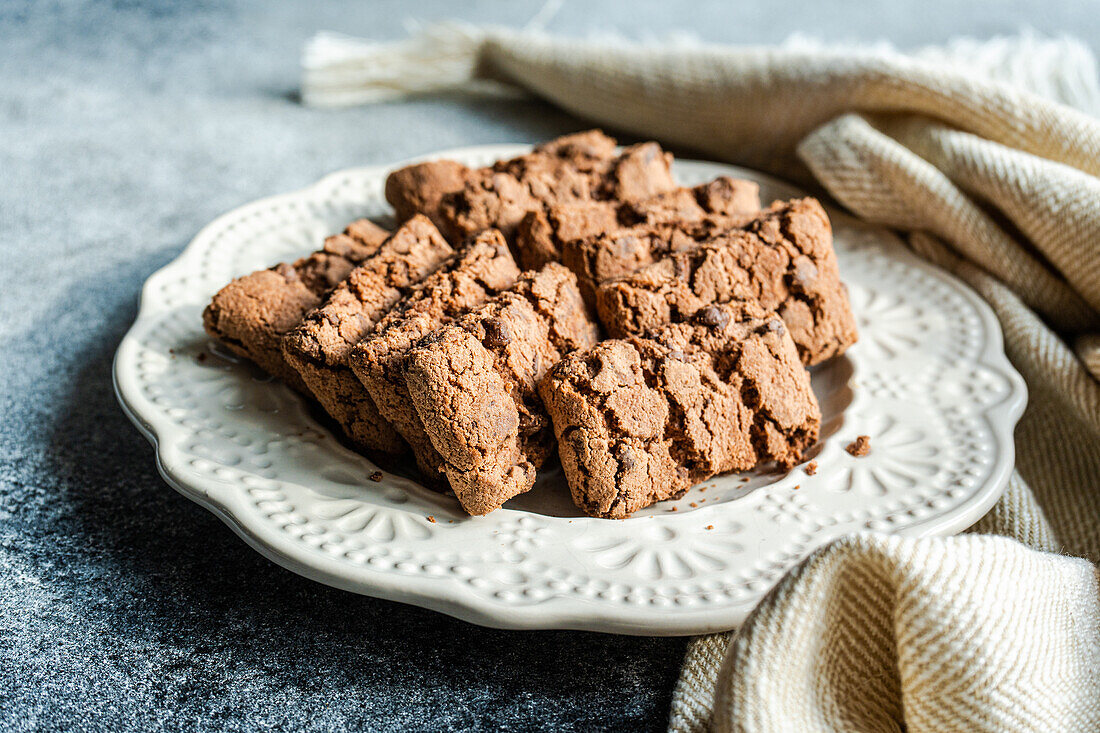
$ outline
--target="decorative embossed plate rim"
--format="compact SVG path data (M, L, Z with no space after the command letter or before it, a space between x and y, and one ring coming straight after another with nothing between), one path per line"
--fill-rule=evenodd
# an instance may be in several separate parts
M292 391L257 374L249 365L211 353L199 319L203 304L231 277L311 251L322 237L358 215L385 216L382 188L388 166L336 172L303 191L256 201L222 216L203 229L177 259L150 277L143 289L139 315L117 351L114 368L115 389L126 413L155 446L158 469L171 486L218 515L251 546L278 564L314 580L355 592L419 605L487 626L530 629L564 628L646 635L698 634L735 627L786 570L818 546L846 532L871 529L917 536L958 532L977 521L999 498L1014 463L1012 431L1026 403L1025 385L1004 356L1000 328L989 306L960 282L909 253L894 235L832 211L837 251L861 329L861 341L845 356L813 372L825 418L814 477L797 468L785 475L757 473L705 481L682 498L619 522L582 517L572 507L554 471L533 491L485 518L467 518L451 500L392 473L377 483L367 479L376 466L336 442ZM726 173L758 181L765 200L800 196L791 186L752 171L700 161L676 161L676 174L688 186ZM480 146L437 154L477 165L521 153L528 146ZM858 434L870 434L872 453L858 460L842 450Z

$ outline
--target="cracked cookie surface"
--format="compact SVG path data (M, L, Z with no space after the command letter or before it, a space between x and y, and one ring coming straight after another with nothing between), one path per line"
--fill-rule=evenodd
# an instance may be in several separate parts
M562 226L561 222L569 223L569 209L551 210L541 222L536 214L529 214L517 240L522 254L524 244L533 249L545 249L577 274L582 294L589 303L595 303L595 292L599 282L633 272L656 261L671 251L688 248L730 229L742 226L753 219L760 209L759 189L756 183L723 177L694 188L679 188L647 199L618 206L615 225L610 226L597 222Z
M380 246L378 251L353 270L341 284L335 288L322 305L312 311L282 339L282 349L287 362L297 371L324 408L337 422L352 441L362 447L392 453L402 453L406 447L400 436L379 413L370 396L348 366L347 358L351 348L370 332L386 312L413 286L436 271L454 252L428 218L418 215L402 225Z
M305 394L311 394L298 373L286 362L281 349L281 339L361 262L375 253L390 233L368 220L364 219L350 223L344 232L327 238L322 249L291 263L284 263L235 279L216 294L202 314L205 331L235 354L248 358L265 371Z
M440 204L446 194L461 190L475 176L475 170L455 161L443 159L410 165L392 172L387 177L384 190L386 199L394 209L396 219L401 223L419 213L429 217L437 227L443 227L445 223L440 215Z
M652 338L637 337L604 341L589 350L568 354L543 379L538 389L555 428L562 464L576 505L592 517L622 518L655 502L678 496L692 485L718 473L747 469L771 461L791 467L817 438L821 414L795 347L781 320L753 303L733 303L705 308L691 323L674 324Z
M808 198L775 204L739 229L731 230L669 254L630 275L602 282L597 289L596 301L601 321L612 337L657 332L667 324L686 320L706 306L738 300L756 300L766 309L778 312L788 327L804 364L813 365L844 352L858 337L846 290L839 278L828 215L816 200Z
M530 489L540 466L553 451L552 429L536 389L540 378L566 353L595 344L597 327L589 320L571 271L553 262L537 272L526 272L512 289L494 297L478 309L431 333L410 350L405 360L405 377L410 395L425 430L442 461L442 469L464 509L471 514L485 514L500 507L508 499Z
M418 213L428 216L447 236L459 241L486 228L506 226L517 210L537 203L533 197L550 194L567 194L580 185L583 190L577 195L588 195L588 180L608 169L616 153L614 140L596 129L561 137L535 147L531 153L481 168L470 168L458 162L444 159L418 163L393 171L388 175L385 186L386 199L394 207L397 220L403 221ZM443 199L469 196L468 203L449 203L444 212ZM493 193L499 193L500 201L492 201ZM554 182L554 176L561 176L564 181Z
M459 242L487 228L498 228L511 243L518 224L526 214L555 204L586 201L638 201L676 188L671 172L671 157L654 142L641 143L617 152L614 140L596 129L565 136L536 147L529 153L479 169L470 169L448 161L437 161L413 165L391 173L386 184L387 197L401 218L415 211L431 217L450 241ZM548 260L530 260L524 256L520 264L535 270Z
M382 416L397 430L410 446L424 477L434 485L443 484L442 460L425 431L409 394L404 374L404 359L410 348L428 334L483 303L489 298L512 286L520 273L502 236L497 230L487 230L468 243L453 260L416 287L380 321L374 331L354 347L349 354L349 366L367 389Z

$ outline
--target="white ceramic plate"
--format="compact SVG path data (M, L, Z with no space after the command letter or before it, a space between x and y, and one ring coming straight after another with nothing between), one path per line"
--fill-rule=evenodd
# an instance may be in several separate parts
M565 628L647 635L693 634L734 628L784 572L812 550L840 534L867 529L918 535L957 533L980 518L999 497L1013 464L1012 430L1026 402L1025 385L1004 356L998 323L985 303L958 281L912 256L892 234L832 212L837 252L860 328L860 341L847 355L814 370L813 383L824 413L821 444L813 450L819 471L723 476L695 487L681 499L650 508L623 522L586 518L572 506L560 469L545 472L534 490L486 517L469 518L452 499L387 472L380 483L368 479L377 466L342 446L295 393L248 365L220 354L201 328L201 311L213 293L235 276L307 253L353 218L388 214L382 193L387 167L336 172L303 191L259 201L230 212L207 226L176 260L150 277L143 289L139 316L117 351L114 376L123 409L155 445L158 466L167 483L217 514L256 549L274 561L309 578L351 591L416 604L495 628ZM796 197L800 192L760 174L719 164L678 160L674 169L681 183L692 185L726 173L759 181L764 200ZM479 165L526 151L523 146L492 146L446 152L439 155ZM861 433L871 436L871 455L853 459L843 448Z

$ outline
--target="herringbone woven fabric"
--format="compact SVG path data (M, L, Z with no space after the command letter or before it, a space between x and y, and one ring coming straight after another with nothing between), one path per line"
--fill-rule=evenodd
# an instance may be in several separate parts
M1100 94L1092 55L1079 44L1023 38L953 45L907 57L887 49L839 50L804 44L779 48L657 47L565 40L498 30L443 28L396 50L324 40L310 50L303 96L308 102L339 104L452 85L476 76L514 84L599 123L817 185L858 216L907 232L914 250L964 279L989 302L1003 325L1006 353L1029 384L1030 404L1017 430L1017 465L1003 498L968 536L915 540L867 534L845 538L814 553L786 576L737 631L693 640L672 702L672 730L815 731L1100 731L1100 594L1095 563L1100 557L1100 181ZM403 86L401 65L438 64Z

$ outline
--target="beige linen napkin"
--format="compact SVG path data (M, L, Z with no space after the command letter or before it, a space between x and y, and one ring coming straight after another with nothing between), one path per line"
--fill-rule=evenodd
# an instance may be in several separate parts
M539 34L443 26L395 47L324 37L308 47L302 99L321 106L353 103L489 79L513 84L598 123L818 186L858 216L905 232L914 251L963 278L993 307L1004 329L1006 352L1029 385L1030 404L1016 432L1017 466L1002 501L970 532L985 535L915 540L870 534L844 538L814 553L783 578L738 631L693 639L672 703L671 730L913 731L1100 730L1100 591L1096 563L1100 558L1100 201L1100 96L1093 57L1080 43L1024 38L962 43L905 56L884 47L840 50L803 41L776 48L639 45L558 39Z

